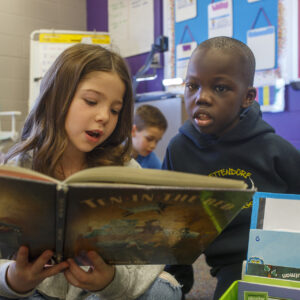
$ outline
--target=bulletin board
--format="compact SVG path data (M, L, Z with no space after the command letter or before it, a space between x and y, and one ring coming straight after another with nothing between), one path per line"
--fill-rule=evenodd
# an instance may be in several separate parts
M176 0L173 6L169 0L169 11L175 14L173 26L170 32L174 34L173 53L168 56L173 59L165 73L170 74L174 77L184 78L188 61L193 48L198 44L211 37L221 35L232 37L242 41L250 47L255 54L257 65L254 85L257 89L259 97L256 98L261 104L262 111L278 112L284 110L284 89L286 84L294 80L296 71L295 65L295 43L299 43L297 33L294 28L298 28L298 8L298 0L255 0L193 0L189 1ZM190 17L176 20L177 9L188 10ZM179 7L176 2L180 3Z
M264 39L267 37L274 38L274 49L264 47L260 47L261 57L270 58L270 52L274 53L274 63L268 63L265 69L270 69L277 68L278 44L278 36L277 32L278 24L278 0L261 0L254 2L230 0L197 0L197 16L193 18L180 22L175 22L175 47L181 44L189 43L194 39L198 44L211 37L219 35L226 35L237 39L247 44L247 34L249 37L249 31L254 31L249 41L253 40L252 45L259 45L260 37ZM259 30L263 28L273 31L269 34L265 34L258 32L255 36L255 30ZM192 34L190 35L184 34L187 26ZM210 10L215 12L215 16L209 16ZM219 30L226 21L228 26L223 26L224 30ZM214 21L216 29L213 30L211 24ZM222 24L217 24L218 20L222 20ZM177 53L175 53L175 58L177 61ZM263 67L260 71L264 71ZM231 19L229 15L231 12Z
M31 109L39 93L40 85L41 80L58 55L67 48L77 43L82 43L97 44L106 47L110 47L110 36L108 32L78 31L50 30L44 29L32 31L30 38L30 54L29 99L29 110Z

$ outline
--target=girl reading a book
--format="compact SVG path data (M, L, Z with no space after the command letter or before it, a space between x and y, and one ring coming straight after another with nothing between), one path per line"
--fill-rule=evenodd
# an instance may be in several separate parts
M20 141L6 154L5 163L33 169L61 180L85 168L108 165L124 165L124 167L140 167L137 163L130 158L133 99L130 74L125 62L118 54L96 45L78 44L65 50L56 60L45 75L41 83L40 93L33 108L25 122ZM94 299L181 299L181 292L179 284L170 274L163 271L164 265L128 265L114 266L106 264L96 252L90 251L85 255L90 264L86 267L79 267L72 258L58 264L49 266L48 263L54 253L50 250L45 250L34 262L28 259L29 249L22 245L16 255L16 260L0 260L0 299L13 298L56 299L84 299L88 297Z

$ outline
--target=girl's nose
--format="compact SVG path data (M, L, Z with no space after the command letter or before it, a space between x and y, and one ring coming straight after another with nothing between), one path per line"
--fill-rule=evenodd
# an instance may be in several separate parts
M99 122L106 123L109 119L109 110L110 109L106 108L101 107L97 112L96 116L95 118L97 122Z

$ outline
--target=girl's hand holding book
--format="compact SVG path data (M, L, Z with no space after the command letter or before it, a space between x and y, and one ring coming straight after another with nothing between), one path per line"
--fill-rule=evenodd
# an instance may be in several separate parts
M12 262L9 266L6 276L7 283L11 289L18 293L23 294L27 293L33 289L41 282L46 278L55 275L68 268L68 263L64 262L50 267L46 265L53 255L53 251L49 250L44 251L35 261L31 262L28 257L29 251L27 247L21 246L18 251L16 258L16 261Z
M87 290L92 291L98 291L103 289L111 283L114 278L115 272L115 267L111 265L106 264L102 258L94 251L90 251L86 254L88 259L92 265L87 273L75 263L74 259L69 259L67 260L69 267L64 273L67 280L71 285Z

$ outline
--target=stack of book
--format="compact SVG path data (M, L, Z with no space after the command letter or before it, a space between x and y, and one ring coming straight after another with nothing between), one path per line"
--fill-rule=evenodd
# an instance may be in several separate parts
M223 300L243 300L263 300L267 299L296 300L300 299L300 254L299 250L300 242L300 224L298 217L298 213L300 210L300 195L267 193L255 193L253 200L253 205L251 222L249 239L248 254L241 280L234 282L226 292L220 299Z

